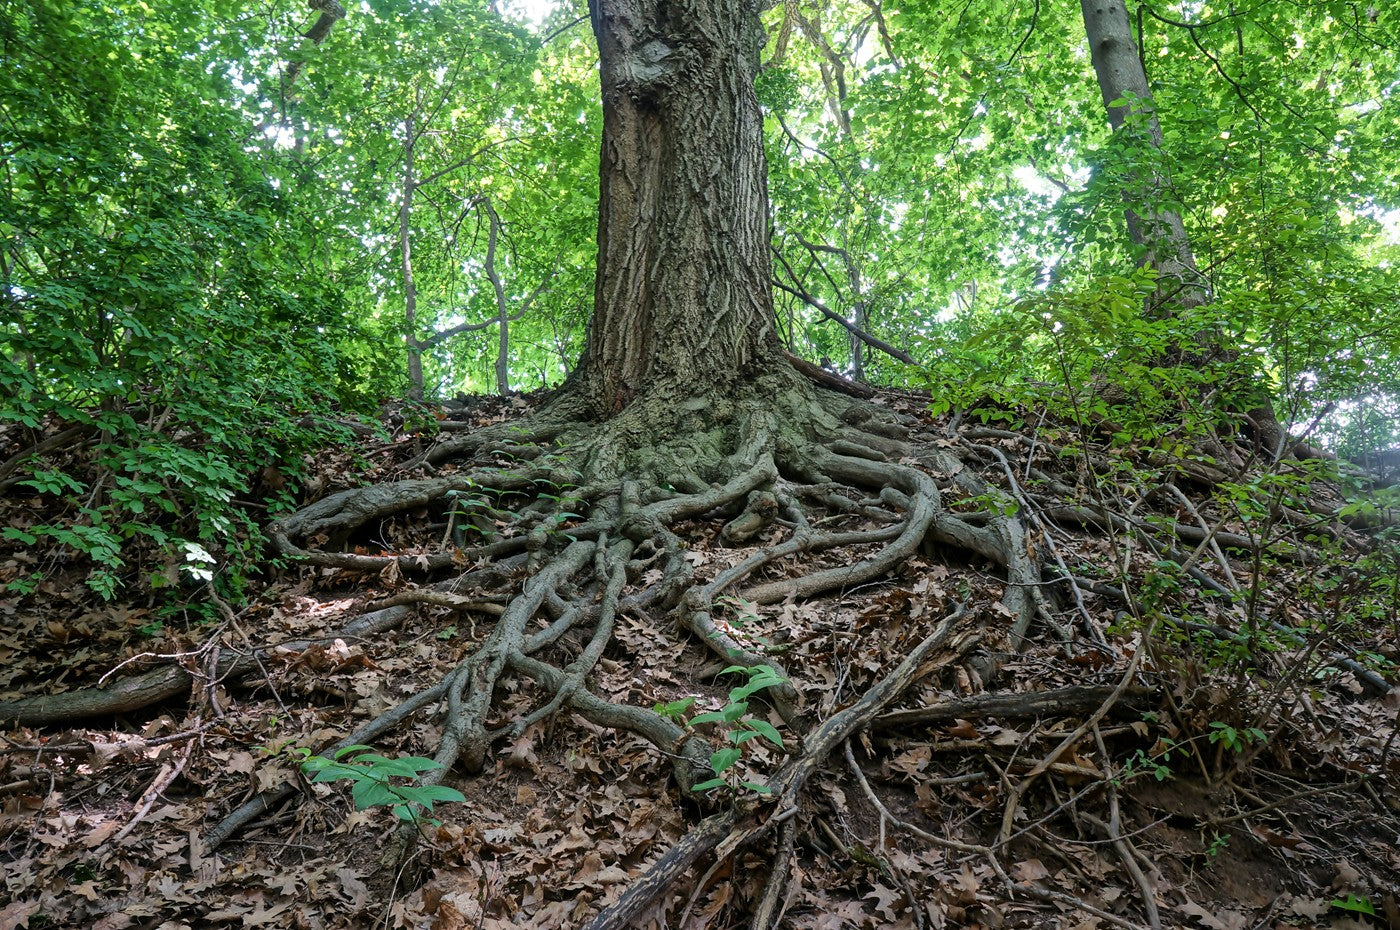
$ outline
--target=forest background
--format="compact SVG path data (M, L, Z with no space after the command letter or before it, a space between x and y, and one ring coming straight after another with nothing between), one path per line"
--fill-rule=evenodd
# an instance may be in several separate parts
M561 382L577 359L593 297L599 117L596 48L581 8L385 1L354 8L322 45L302 39L310 13L294 5L6 4L4 24L3 349L0 372L5 421L33 430L53 419L101 431L115 486L100 506L85 507L90 489L58 470L6 471L70 502L73 525L39 529L94 557L91 585L108 596L134 579L120 552L134 535L166 547L197 544L215 556L257 543L232 501L269 466L295 487L304 454L339 435L338 414L370 413L388 397L541 388ZM935 409L983 408L983 417L1085 388L1086 414L1113 401L1093 385L1117 385L1135 400L1116 413L1125 434L1147 429L1194 390L1186 381L1230 382L1229 372L1163 368L1159 350L1183 332L1215 331L1238 351L1237 374L1272 394L1280 417L1339 454L1361 461L1400 443L1397 281L1400 126L1395 113L1397 14L1383 5L1332 3L1137 9L1133 26L1164 133L1161 146L1139 133L1110 133L1077 8L1051 6L857 2L773 7L758 89L765 110L779 330L790 352L864 381L929 388ZM1188 319L1143 319L1142 298L1155 287L1123 227L1124 189L1143 176L1167 180L1151 197L1181 215L1215 301ZM195 521L171 539L146 506L191 514ZM851 334L841 321L895 349L895 358Z

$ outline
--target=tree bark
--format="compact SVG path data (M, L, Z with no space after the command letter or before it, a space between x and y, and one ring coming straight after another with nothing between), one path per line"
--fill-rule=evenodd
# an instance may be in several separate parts
M498 343L495 370L498 394L506 396L510 393L509 372L509 327L510 321L509 308L502 280L496 269L495 258L501 227L500 217L488 198L485 203L489 224L486 272L492 285L497 307Z
M756 0L590 0L590 15L600 50L604 121L600 170L601 192L595 305L580 375L589 402L603 416L619 412L641 395L695 394L697 386L716 389L740 385L751 372L781 365L770 286L768 202L761 113L753 85L763 39Z
M1124 0L1080 0L1093 64L1109 119L1115 132L1122 130L1132 117L1138 117L1152 147L1161 150L1163 138L1143 63L1134 41ZM1167 194L1170 182L1161 173L1154 170L1135 178L1134 190L1124 190L1124 198L1129 204L1125 212L1130 239L1146 251L1145 259L1160 273L1155 309L1168 302L1183 310L1209 303L1211 296L1198 270L1181 216L1175 211L1156 206ZM1128 104L1113 106L1115 101L1127 98Z
M1124 190L1125 212L1130 239L1145 250L1145 259L1159 272L1157 290L1147 310L1162 317L1211 303L1213 296L1197 265L1180 213L1157 206L1169 194L1169 180L1154 169ZM1140 52L1136 46L1124 0L1080 0L1093 63L1111 125L1116 133L1136 116L1154 149L1162 149L1163 136ZM1274 455L1283 453L1286 434L1276 415L1271 402L1260 390L1255 406L1247 411L1262 448ZM1176 353L1182 360L1198 365L1214 360L1239 358L1239 348L1220 344L1220 333L1203 330L1195 335L1196 346L1179 346ZM1127 98L1127 104L1114 106L1115 101Z
M408 116L405 121L404 160L401 202L399 206L400 268L404 293L405 331L408 376L410 382L409 397L416 400L423 399L425 388L422 361L422 347L417 339L416 306L417 289L411 259L411 230L412 204L418 185L415 175L415 113Z

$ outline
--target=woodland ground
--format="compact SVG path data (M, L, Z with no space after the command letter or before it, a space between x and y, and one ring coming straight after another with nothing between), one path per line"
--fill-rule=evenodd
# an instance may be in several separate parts
M872 714L811 764L803 794L789 808L747 788L713 790L701 804L677 789L677 765L651 741L549 706L553 692L527 677L503 675L489 693L488 750L479 774L446 773L466 802L439 804L403 858L386 860L403 835L385 807L356 811L343 785L308 784L288 746L321 750L441 683L502 621L502 598L431 593L425 567L492 573L495 591L518 589L525 565L463 555L461 524L433 500L374 517L345 539L341 565L285 562L254 582L248 607L208 620L157 618L152 598L101 603L81 584L85 569L59 551L0 551L0 581L42 566L51 576L36 593L0 601L0 714L40 695L89 694L94 685L175 663L188 673L179 690L155 705L68 723L6 728L0 767L0 927L583 927L726 809L754 828L696 861L627 925L662 928L743 927L769 894L773 863L792 862L778 893L782 927L825 928L1400 927L1400 689L1392 689L1400 632L1395 595L1377 594L1377 533L1328 519L1343 501L1325 481L1252 521L1228 502L1247 474L1074 439L1076 431L1043 416L1019 431L926 415L927 398L889 392L876 399L908 424L909 465L946 490L968 486L947 464L963 461L984 492L948 496L949 509L985 526L988 511L1016 512L1050 579L1025 641L1014 641L1005 567L931 538L881 577L807 598L748 599L730 590L709 611L723 635L782 666L796 694L785 715L756 696L746 716L777 729L786 749L752 738L734 771L755 784L776 781L823 725L883 693ZM620 583L612 633L587 670L591 694L640 709L696 699L678 718L723 707L738 679L703 640L647 601L626 598L662 563ZM407 479L438 431L457 436L526 415L539 399L515 397L432 408L426 418L386 417L389 434L311 461L305 504L350 487ZM857 542L765 563L756 579L767 590L877 552L899 501L834 487L808 497L814 525ZM695 514L674 527L695 580L706 583L787 539L781 519L744 538L731 511ZM421 713L368 739L385 755L432 756L448 737L439 718ZM507 495L462 517L472 535L504 544L523 532ZM5 526L53 520L33 492L10 486L0 505ZM588 631L569 628L537 653L561 669L590 653ZM248 800L268 791L275 802L212 849L211 831ZM392 605L408 608L393 629L351 636L346 625ZM554 523L544 545L564 549L578 519ZM232 655L255 657L255 674L223 675ZM726 733L701 725L697 734L718 750ZM1288 462L1253 470L1289 474Z

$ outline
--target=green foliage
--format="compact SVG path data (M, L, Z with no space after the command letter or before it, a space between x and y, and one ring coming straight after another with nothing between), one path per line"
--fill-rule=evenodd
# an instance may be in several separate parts
M1170 764L1173 754L1180 752L1180 747L1175 741L1163 740L1160 745L1151 751L1139 749L1124 763L1120 778L1122 782L1128 782L1142 775L1149 775L1159 782L1168 780L1173 774Z
M716 724L729 745L713 753L709 761L715 777L694 786L694 791L703 792L723 787L731 791L744 789L760 794L767 794L771 791L767 786L733 777L733 769L743 756L742 745L762 736L782 751L786 748L776 728L766 721L748 714L749 698L759 691L784 684L787 680L769 665L745 666L733 665L723 670L722 674L743 674L748 679L744 684L731 689L727 703L719 710L695 715L690 721L692 727L707 724ZM658 713L681 713L694 700L684 699L690 703L677 702L657 708Z
M45 498L44 513L64 513L64 522L20 527L30 544L57 543L90 561L89 587L109 598L125 583L169 587L184 577L207 582L216 557L188 562L191 545L219 556L226 591L236 591L261 544L251 516L234 501L246 497L259 469L274 465L294 479L305 455L338 434L311 412L364 399L341 349L353 330L342 291L309 264L317 249L275 166L260 163L246 144L250 128L237 112L217 104L231 95L227 78L200 60L204 24L175 9L134 20L130 12L43 1L6 7L0 97L6 101L6 169L0 183L0 302L0 427L23 446L61 428L78 427L97 438L89 459L32 460L20 485Z
M1395 211L1400 163L1380 128L1394 124L1394 12L1266 3L1218 17L1203 9L1188 28L1146 16L1138 27L1164 143L1154 146L1139 122L1111 135L1093 76L1078 8L979 8L978 13L934 0L887 3L875 28L867 4L847 0L824 6L818 37L797 28L759 90L775 117L768 126L779 279L794 277L819 301L921 359L936 408L961 408L982 419L1016 422L1023 408L1045 403L1115 420L1125 441L1185 420L1188 435L1219 426L1219 411L1237 410L1272 392L1283 418L1303 422L1326 411L1320 434L1354 457L1400 443L1400 369L1395 316L1400 289ZM1214 300L1180 320L1144 320L1143 299L1155 289L1123 226L1124 195L1132 205L1179 211ZM797 297L779 291L780 321L793 349L848 369L852 345L841 330ZM1195 345L1203 333L1223 352L1206 371L1164 364L1163 347ZM866 374L898 384L909 378L902 366L871 352ZM782 33L782 9L773 10L769 34ZM1332 49L1345 46L1349 64L1339 68Z
M358 811L374 807L388 807L399 820L437 825L439 821L424 816L432 813L434 802L462 802L466 799L459 791L442 785L411 785L396 780L415 780L423 773L441 768L440 764L429 758L405 756L389 758L375 752L368 745L353 745L336 751L331 758L315 754L303 747L295 747L286 751L301 760L301 769L315 783L346 781L350 783L352 798Z
M683 721L685 713L689 708L695 704L696 698L691 695L671 702L658 703L653 706L653 711L666 719L674 721Z
M1334 899L1329 902L1329 906L1335 909L1349 912L1376 916L1377 913L1374 906L1367 897L1357 895L1349 892L1344 899Z
M1243 753L1250 744L1266 742L1267 736L1263 730L1257 727L1249 727L1240 729L1220 721L1215 721L1210 724L1208 739L1212 745L1219 745L1228 751L1238 754Z
M1206 851L1207 856L1212 859L1216 859L1221 853L1225 851L1229 844L1229 837L1219 833L1212 833L1209 844Z
M96 591L204 580L185 558L187 543L205 547L215 583L234 591L261 544L245 501L262 466L274 465L295 484L304 455L335 436L316 411L356 411L405 389L404 340L493 319L499 310L485 273L488 199L503 224L494 261L510 308L541 288L529 314L511 325L506 357L514 384L558 384L577 357L593 291L599 103L593 41L565 3L538 29L484 6L393 0L353 8L319 47L304 44L305 7L255 9L227 0L156 6L41 0L0 5L0 158L0 439L17 451L68 426L84 427L97 458L84 470L60 454L26 463L21 485L65 517L16 527L15 542L59 544L86 561ZM1265 3L1183 27L1145 16L1139 32L1163 140L1155 146L1140 123L1109 133L1076 7L967 9L941 0L835 1L805 28L772 6L758 94L766 113L780 333L793 350L853 372L858 344L812 302L915 355L918 369L861 348L867 379L928 386L936 409L1014 425L1045 404L1110 430L1118 442L1182 454L1200 436L1237 429L1238 412L1269 396L1287 423L1317 423L1313 437L1358 461L1400 442L1400 232L1400 157L1393 141L1396 11ZM1143 312L1159 283L1124 233L1123 200L1179 211L1214 299L1180 315ZM426 347L428 391L476 390L494 385L495 324ZM408 220L419 315L407 324L398 222L409 150L417 183ZM9 581L10 594L35 589L31 574ZM1181 346L1208 362L1181 365Z

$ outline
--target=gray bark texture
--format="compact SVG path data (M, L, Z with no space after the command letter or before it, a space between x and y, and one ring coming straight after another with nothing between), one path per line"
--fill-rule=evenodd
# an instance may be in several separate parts
M1147 309L1163 317L1207 305L1214 297L1197 267L1191 245L1179 212L1158 206L1170 193L1170 180L1154 169L1139 175L1124 190L1126 222L1131 240L1145 250L1144 260L1158 270L1157 290ZM1124 0L1080 0L1093 64L1113 131L1119 132L1131 117L1139 117L1152 147L1160 150L1164 139L1140 52L1133 41L1131 25ZM1286 432L1276 417L1271 401L1259 390L1256 405L1247 412L1262 448L1273 454L1282 453ZM1198 365L1210 359L1231 360L1239 358L1238 348L1221 345L1221 333L1213 329L1197 333L1194 346L1177 348L1181 358ZM1111 105L1124 97L1131 99L1127 105Z
M584 361L584 389L599 414L617 414L641 395L695 394L696 385L719 390L742 383L755 371L781 364L770 290L768 206L761 112L753 87L763 36L754 0L590 0L591 20L600 47L604 121L600 170L601 190L598 268L594 310Z
M1132 116L1138 116L1152 146L1160 150L1163 138L1143 63L1132 37L1131 25L1124 0L1080 0L1093 64L1113 131L1120 131ZM1133 242L1146 250L1145 260L1159 271L1159 293L1161 299L1186 310L1207 303L1211 296L1198 270L1180 214L1157 206L1168 194L1169 180L1154 170L1137 178L1136 190L1123 192L1129 205L1125 212L1129 235ZM1113 107L1113 102L1127 97L1132 103Z

